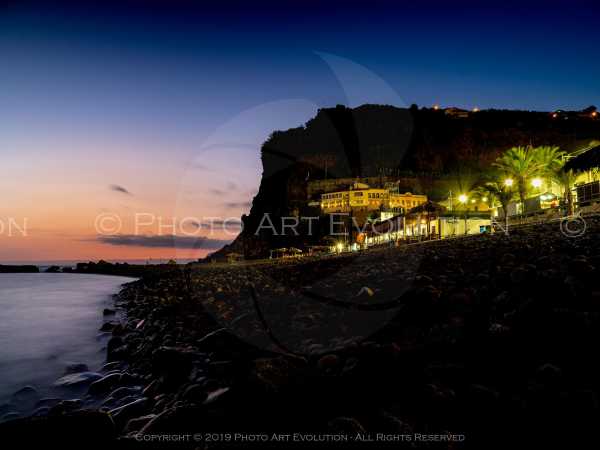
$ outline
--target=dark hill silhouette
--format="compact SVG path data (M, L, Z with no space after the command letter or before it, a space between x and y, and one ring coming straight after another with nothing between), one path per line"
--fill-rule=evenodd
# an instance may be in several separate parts
M467 170L477 173L487 170L500 152L517 145L557 145L568 152L593 139L600 139L600 120L591 115L594 110L549 112L501 110L486 110L456 114L449 110L412 107L407 109L386 105L365 105L352 109L339 105L333 108L320 109L316 115L303 126L273 133L262 146L261 153L263 172L259 190L253 201L250 215L242 217L245 229L233 243L213 254L211 258L221 258L233 251L245 254L249 258L268 255L268 248L294 246L301 247L310 242L301 237L273 237L270 232L255 236L255 230L266 212L276 225L282 215L318 215L318 211L307 206L307 182L327 178L379 177L393 177L413 180L412 188L431 195L426 186L431 186L431 180L459 170Z

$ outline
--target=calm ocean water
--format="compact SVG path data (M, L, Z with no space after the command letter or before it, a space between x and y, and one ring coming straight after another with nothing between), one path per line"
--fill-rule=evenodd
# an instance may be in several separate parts
M11 397L14 392L27 385L35 386L41 397L68 397L67 393L52 387L53 382L62 376L67 365L71 363L86 363L91 371L98 371L105 361L104 347L107 337L97 331L105 319L102 314L103 308L113 306L112 295L118 292L122 284L134 280L130 278L98 275L68 274L41 274L0 274L0 406L11 402Z

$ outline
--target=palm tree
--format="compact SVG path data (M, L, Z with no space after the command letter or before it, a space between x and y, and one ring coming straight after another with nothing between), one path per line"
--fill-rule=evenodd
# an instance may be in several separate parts
M540 166L540 175L553 178L556 173L561 170L564 163L564 157L566 153L560 150L560 148L556 146L540 146L532 150L538 163Z
M535 149L536 156L539 163L543 165L542 169L543 174L559 185L564 192L563 199L567 206L567 214L572 215L574 210L573 199L571 188L575 183L577 177L573 170L564 170L566 152L561 151L557 146L543 146Z
M475 189L477 190L474 191L482 197L488 197L492 206L497 202L501 205L504 214L505 230L508 230L508 204L515 198L515 194L511 187L506 185L502 182L492 181L494 182L487 182Z
M531 147L514 147L509 149L497 159L493 165L501 172L512 178L516 181L519 198L524 210L528 187L527 182L532 177L544 172L545 163L543 155Z
M574 211L574 206L573 197L571 189L575 183L577 176L572 170L564 170L560 169L553 174L553 180L559 184L563 190L564 194L564 200L567 206L567 215L572 215Z

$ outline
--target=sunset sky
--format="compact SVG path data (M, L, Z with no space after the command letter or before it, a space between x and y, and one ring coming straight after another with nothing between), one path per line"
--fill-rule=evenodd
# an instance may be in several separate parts
M295 2L223 2L221 6L204 7L200 1L122 1L90 2L87 7L58 2L14 1L0 9L0 262L108 259L193 258L205 255L232 239L241 214L246 212L260 181L259 146L273 130L300 126L316 113L318 107L392 101L376 89L364 89L350 99L344 83L326 55L334 55L362 68L390 87L403 104L532 109L577 109L600 104L599 16L592 2L514 2L422 2L423 6L381 1L359 2ZM207 217L230 218L228 228L209 233ZM174 217L188 222L176 230L177 240L161 239L171 231L166 227ZM119 228L98 233L98 216L109 222L118 216ZM155 218L153 223L135 231L136 214ZM200 250L186 237L202 237ZM25 225L26 233L14 228L14 224Z

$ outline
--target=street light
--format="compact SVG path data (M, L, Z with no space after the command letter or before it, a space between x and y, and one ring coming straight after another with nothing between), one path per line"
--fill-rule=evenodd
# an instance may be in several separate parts
M464 234L466 235L468 230L467 208L465 208L464 213L464 226L465 230ZM463 194L460 194L458 198L459 202L463 204L463 205L467 203L468 199L467 195Z
M510 187L512 187L514 182L515 181L511 178L508 178L504 180L504 182L505 186Z
M542 183L542 180L539 178L535 178L531 180L531 183L534 188L538 188L541 187Z

